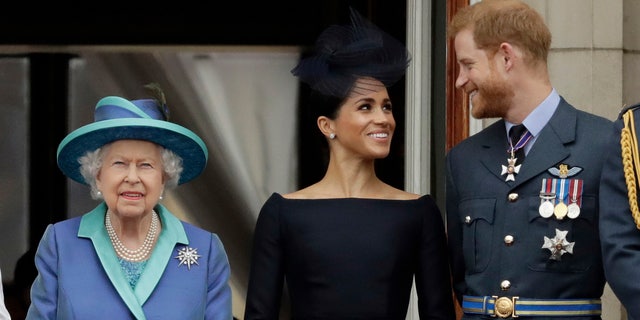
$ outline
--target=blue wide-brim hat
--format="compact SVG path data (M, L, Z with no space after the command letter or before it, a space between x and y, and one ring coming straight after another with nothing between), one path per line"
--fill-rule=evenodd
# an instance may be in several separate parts
M57 155L57 163L62 172L68 177L82 184L87 184L80 172L80 164L77 160L89 151L93 151L111 142L130 139L150 141L172 151L183 159L183 169L178 184L182 184L196 178L204 169L208 159L208 149L200 137L190 130L180 125L163 120L166 116L165 106L161 106L156 99L129 100L115 96L110 96L101 99L96 106L94 114L94 122L79 128L68 134L58 146Z

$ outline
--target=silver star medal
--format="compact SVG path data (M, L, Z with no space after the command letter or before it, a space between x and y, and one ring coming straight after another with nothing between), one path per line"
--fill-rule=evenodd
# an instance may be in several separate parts
M546 236L544 238L544 243L542 248L550 250L551 254L549 259L552 260L560 261L563 254L568 253L572 254L575 242L569 242L566 240L566 236L568 233L568 231L562 231L556 228L556 233L555 237L551 239Z
M197 249L191 248L186 246L181 249L178 250L178 254L175 258L179 260L180 262L178 266L178 267L184 264L185 265L187 266L190 271L190 268L193 263L194 264L198 265L197 259L201 257L197 253Z
M502 165L502 170L501 175L507 175L505 181L515 181L515 174L519 173L520 168L522 164L516 165L517 158L512 157L507 159L508 163L508 166Z

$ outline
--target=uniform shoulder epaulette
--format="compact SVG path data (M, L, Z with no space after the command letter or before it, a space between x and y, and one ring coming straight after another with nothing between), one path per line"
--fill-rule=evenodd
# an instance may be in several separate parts
M626 112L630 110L633 110L635 113L635 111L640 109L640 103L637 103L632 105L626 106L624 106L620 112L618 118L621 119Z

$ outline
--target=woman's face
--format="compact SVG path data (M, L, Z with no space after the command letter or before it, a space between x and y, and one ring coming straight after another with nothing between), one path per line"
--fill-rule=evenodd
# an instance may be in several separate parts
M96 184L102 194L109 209L119 217L134 217L141 216L150 212L158 202L164 188L164 173L161 152L161 147L151 142L140 140L120 140L109 144L104 152L102 166L98 174Z
M357 81L355 87L339 109L337 117L333 122L337 145L347 152L362 158L371 159L383 158L388 155L393 134L396 124L392 112L391 102L386 88L380 81L369 78L362 78Z

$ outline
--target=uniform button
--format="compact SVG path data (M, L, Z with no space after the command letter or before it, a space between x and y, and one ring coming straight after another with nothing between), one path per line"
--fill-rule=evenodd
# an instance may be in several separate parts
M504 238L504 243L508 246L512 245L514 241L514 237L511 235L506 235Z
M510 287L511 285L510 281L506 280L503 280L501 283L501 288L503 291L507 291Z
M465 223L468 224L471 222L471 218L470 216L466 216L465 219Z
M514 202L518 200L519 195L516 193L511 193L508 195L508 199L510 202Z

